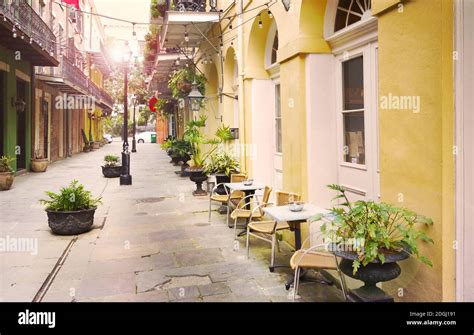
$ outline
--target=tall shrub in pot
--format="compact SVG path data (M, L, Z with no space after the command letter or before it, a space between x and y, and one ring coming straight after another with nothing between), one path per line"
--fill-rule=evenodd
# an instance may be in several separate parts
M202 183L208 178L204 168L207 160L217 149L219 145L232 138L229 127L221 126L216 132L214 138L207 138L203 133L203 129L205 128L207 119L205 116L201 116L198 120L192 120L187 123L184 135L184 139L191 144L191 159L189 162L190 167L188 169L190 175L190 179L196 183L197 189L192 193L195 195L206 195L207 193L202 188Z

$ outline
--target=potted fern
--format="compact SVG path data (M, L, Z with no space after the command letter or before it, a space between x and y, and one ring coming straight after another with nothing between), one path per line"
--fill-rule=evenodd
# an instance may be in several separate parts
M11 164L15 159L14 157L8 156L4 156L0 157L0 189L1 191L8 190L10 189L13 183L15 175Z
M311 221L319 221L325 217L331 220L321 225L321 230L333 253L342 258L340 265L341 271L348 276L364 282L364 286L352 291L351 295L358 301L394 301L388 296L375 284L397 278L401 273L401 267L396 263L413 256L428 266L432 266L432 262L426 257L421 255L419 249L419 242L431 244L435 242L422 231L415 228L418 226L428 226L434 224L431 219L407 209L396 207L388 203L360 200L352 203L348 200L345 189L338 185L329 185L328 187L337 192L336 199L342 202L330 210L330 214L316 216Z
M41 199L40 202L46 206L45 208L48 218L48 224L53 233L60 235L77 235L89 231L93 225L95 212L101 201L100 197L94 198L90 191L85 190L84 186L80 184L77 180L73 180L67 187L62 187L58 193L46 192L50 199Z
M48 159L44 157L40 150L35 150L35 154L34 159L31 160L31 170L34 172L45 172L47 169L49 163Z
M109 178L115 178L120 176L122 167L119 163L119 157L115 155L106 155L104 158L104 165L102 166L102 170L104 177Z

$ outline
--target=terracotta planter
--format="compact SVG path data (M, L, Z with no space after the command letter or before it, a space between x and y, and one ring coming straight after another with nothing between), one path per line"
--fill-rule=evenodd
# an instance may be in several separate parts
M1 172L0 175L0 191L2 191L9 190L11 187L14 180L15 174L12 172Z
M192 192L194 196L203 196L208 195L206 191L202 189L202 183L208 179L208 177L203 171L203 169L199 168L187 168L185 171L190 173L190 180L196 183L196 190Z
M80 234L86 232L90 230L93 224L96 207L86 210L72 211L52 211L46 210L48 218L48 224L54 234L61 235L75 235Z
M45 172L47 169L49 163L47 159L33 159L31 162L31 168L32 172Z
M102 166L102 170L104 177L109 178L115 178L120 177L122 168L122 166Z
M92 148L95 150L100 148L100 142L93 142L93 144Z

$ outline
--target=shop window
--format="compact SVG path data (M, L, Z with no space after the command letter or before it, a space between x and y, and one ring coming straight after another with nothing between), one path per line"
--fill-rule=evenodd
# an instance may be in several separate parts
M371 0L339 0L336 14L334 30L336 32L364 19L371 16L370 12L371 6Z
M342 63L343 89L343 111L344 149L344 158L345 162L364 165L365 163L365 136L364 97L364 88L363 57L359 56Z

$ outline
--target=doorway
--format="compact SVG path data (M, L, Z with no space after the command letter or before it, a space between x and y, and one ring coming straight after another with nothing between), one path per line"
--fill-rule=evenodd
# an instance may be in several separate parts
M26 116L27 110L26 106L21 110L17 110L16 113L17 122L16 123L17 132L16 161L17 170L22 170L26 169L26 130L27 126L26 123L27 121ZM16 101L26 103L26 82L21 80L17 79L16 91L17 93L16 97Z
M40 155L45 159L49 158L49 103L47 99L43 97L41 107L41 116L43 139L43 147L40 153L38 154Z
M4 85L5 76L3 71L0 71L0 157L4 155L4 148L5 142L4 138L5 134L5 98L4 100L5 94L5 83Z
M338 153L338 183L345 187L354 200L368 199L375 200L380 200L378 139L377 78L377 42L371 42L361 47L346 50L336 57L336 94Z

